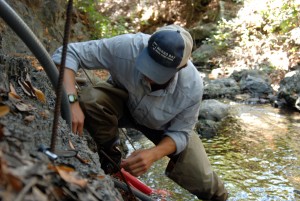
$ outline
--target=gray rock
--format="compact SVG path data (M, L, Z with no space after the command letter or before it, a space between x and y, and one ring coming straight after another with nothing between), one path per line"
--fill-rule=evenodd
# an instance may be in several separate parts
M213 32L216 28L216 24L212 23L206 23L208 24L204 24L194 27L191 29L189 31L192 36L194 40L199 41L205 40L207 38L211 36L212 30Z
M273 92L273 90L271 86L271 82L269 77L262 71L258 70L243 70L239 71L234 71L230 76L230 78L232 78L238 82L242 93L250 93L251 96L257 98L268 98Z
M210 100L203 100L201 104L199 115L199 119L203 119L207 120L216 121L216 122L220 121L225 117L229 114L228 113L230 106L226 104L220 102L220 101L212 99L208 99Z
M256 77L249 75L248 76L244 78L239 82L241 90L244 92L248 92L252 94L255 97L262 97L265 95L271 94L273 91L271 85L262 78L260 77Z
M233 72L230 76L230 78L232 78L236 80L238 82L239 82L243 79L245 79L248 75L249 77L249 75L253 77L260 78L269 83L270 83L270 81L269 77L266 76L265 73L259 70L254 70L242 69L244 70L236 71L238 70L233 71Z
M298 109L299 105L300 89L300 71L298 70L288 73L286 76L283 80L281 80L279 89L277 95L277 100L280 102L286 103L283 105L285 106Z
M206 44L204 44L199 47L199 48L192 52L193 63L196 65L200 65L200 66L208 62L208 61L215 53L216 52L213 46Z
M199 120L199 121L196 126L196 130L197 132L201 138L211 138L217 135L218 128L220 123L210 120Z
M223 98L232 98L238 94L240 93L240 88L235 80L231 78L223 78L221 79L213 80L209 81L205 84L204 89L203 99Z
M208 100L203 100L203 101L200 108L199 116L199 120L196 125L196 130L200 137L209 138L211 138L217 135L218 130L222 120L223 119L227 116L228 116L229 112L230 106L229 106L214 99L210 99Z

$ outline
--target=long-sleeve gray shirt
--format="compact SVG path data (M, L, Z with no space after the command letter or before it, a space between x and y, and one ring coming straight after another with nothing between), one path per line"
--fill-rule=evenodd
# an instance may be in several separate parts
M139 33L136 34L125 34L107 39L95 40L86 42L74 43L69 44L67 54L66 67L71 69L77 72L79 67L87 69L105 69L109 71L112 79L118 86L127 90L129 95L127 104L133 118L140 124L152 129L161 130L165 130L164 134L172 138L176 144L176 154L180 153L186 146L190 135L198 118L198 114L203 91L203 83L199 73L190 60L187 66L176 74L166 89L157 90L152 92L150 86L145 80L142 74L136 68L135 61L140 52L146 47L150 35ZM58 48L52 56L53 60L56 64L60 64L62 48Z

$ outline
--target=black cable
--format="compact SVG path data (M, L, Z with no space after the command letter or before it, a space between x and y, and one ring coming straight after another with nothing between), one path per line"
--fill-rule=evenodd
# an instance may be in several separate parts
M102 154L115 166L118 170L123 180L126 184L128 188L128 190L132 195L134 197L135 201L137 201L135 196L130 187L130 186L124 176L122 172L121 171L120 167L102 150L100 150L101 154Z

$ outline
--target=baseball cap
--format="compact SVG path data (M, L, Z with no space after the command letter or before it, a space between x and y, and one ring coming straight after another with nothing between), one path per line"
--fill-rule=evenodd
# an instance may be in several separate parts
M150 38L149 37L148 46L144 48L137 58L136 62L136 66L139 71L153 81L158 84L163 84L170 80L176 73L182 67L186 65L188 61L192 51L193 41L190 33L180 26L176 25L169 25L161 28L154 32Z

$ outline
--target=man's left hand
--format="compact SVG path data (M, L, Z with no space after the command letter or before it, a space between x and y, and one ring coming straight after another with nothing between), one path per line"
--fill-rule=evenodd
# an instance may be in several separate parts
M175 143L170 137L166 136L160 141L158 145L152 148L143 150L138 150L133 152L128 158L123 160L121 163L121 167L123 168L130 173L135 176L139 176L145 173L151 166L154 162L162 158L163 157L173 153L176 151L176 145Z
M151 149L148 149L144 150L139 150L135 151L127 158L123 160L122 159L121 166L123 168L131 174L135 176L139 176L145 173L151 166L155 160L154 154L152 150Z

